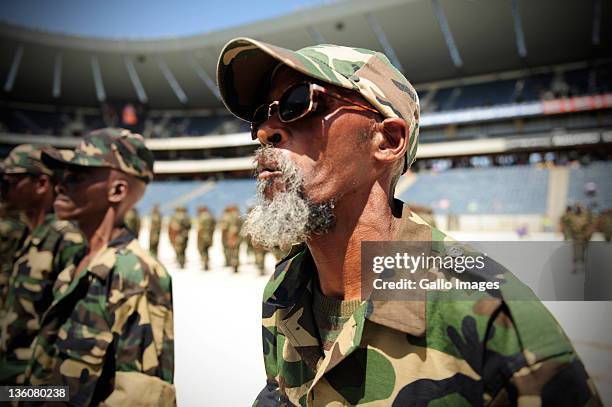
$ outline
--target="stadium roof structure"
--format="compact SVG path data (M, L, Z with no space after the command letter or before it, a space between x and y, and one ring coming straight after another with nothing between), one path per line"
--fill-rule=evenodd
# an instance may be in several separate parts
M612 3L604 0L354 0L339 1L238 27L189 37L148 40L96 39L50 33L0 23L0 100L78 106L99 106L100 102L138 102L152 109L224 109L216 91L215 78L217 56L226 41L238 36L247 36L292 49L320 43L333 43L379 50L386 53L416 86L432 82L579 61L592 61L609 58L612 53L610 20L602 17L612 14Z

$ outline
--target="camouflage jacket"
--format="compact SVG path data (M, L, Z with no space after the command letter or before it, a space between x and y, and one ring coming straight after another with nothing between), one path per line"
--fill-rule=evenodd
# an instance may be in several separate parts
M199 214L197 219L198 229L197 233L198 239L198 245L208 245L212 244L212 240L215 228L215 220L211 213L207 212Z
M54 214L49 214L39 226L29 235L15 254L13 266L8 284L8 290L4 312L0 321L0 349L2 353L0 360L0 380L7 383L23 383L23 375L31 355L31 347L40 327L41 318L52 302L53 294L53 286L60 271L78 260L84 253L86 246L84 239L76 227L66 221L58 221Z
M182 244L186 243L188 238L191 227L191 220L188 214L184 213L176 213L171 216L168 226L168 229L170 237L171 243Z
M0 316L4 308L4 301L5 303L8 287L8 282L11 274L15 254L23 242L27 234L27 228L25 224L17 218L19 217L5 216L0 218Z
M147 252L143 250L129 230L124 229L121 234L90 260L83 271L76 276L76 265L69 266L59 274L55 288L56 295L51 306L43 318L43 322L26 375L29 385L69 385L70 403L76 405L94 405L103 401L109 404L134 405L174 405L175 393L173 382L174 348L171 279L165 268Z
M279 263L264 292L262 340L267 383L254 402L254 406L321 406L334 405L407 406L445 405L460 406L533 404L541 405L601 405L594 386L572 346L554 319L538 300L512 302L483 293L477 301L439 301L433 295L419 301L363 301L344 325L328 351L323 352L312 308L313 284L317 284L315 263L305 245L294 247L290 254ZM442 233L430 227L404 205L402 226L395 240L431 242L432 250L444 250L435 241L443 242L446 238Z

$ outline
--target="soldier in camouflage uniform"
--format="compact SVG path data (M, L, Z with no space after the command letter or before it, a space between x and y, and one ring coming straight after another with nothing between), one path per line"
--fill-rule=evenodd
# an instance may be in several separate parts
M138 238L140 232L141 222L139 214L137 208L131 208L126 214L124 220L125 224L129 230L133 232L136 238Z
M569 216L567 222L568 237L572 241L574 256L573 258L574 264L573 272L583 272L585 267L585 254L588 242L589 242L596 228L596 224L594 216L590 209L579 203L575 205L575 208Z
M181 206L176 208L174 213L171 218L168 225L168 230L170 241L175 251L177 262L182 269L185 266L186 258L186 250L188 243L189 232L191 227L191 220L186 207Z
M264 292L262 340L267 381L254 406L294 406L355 405L388 406L465 405L602 405L595 388L567 337L547 310L535 299L514 301L485 293L467 301L450 301L435 297L409 301L373 301L361 294L361 241L421 241L432 251L444 254L446 235L427 224L393 196L398 177L408 169L416 156L420 104L414 88L383 54L368 50L330 45L311 46L295 52L247 38L238 38L226 44L219 58L217 76L221 97L232 114L252 123L252 135L264 145L257 153L257 204L245 224L246 233L269 246L293 240L296 244L290 254L279 263ZM512 280L512 276L491 260L486 269ZM300 221L300 229L292 227Z
M162 220L161 215L159 209L159 205L155 204L153 208L151 213L150 220L149 248L150 252L156 256L157 256L162 224Z
M2 202L2 196L7 196L9 183L3 183L4 163L0 161L0 319L5 306L3 306L6 298L8 281L12 270L14 254L22 243L26 236L27 232L27 228L20 216L19 211L7 209L6 204Z
M13 265L14 255L22 243L28 233L25 223L20 220L19 214L14 211L6 210L5 205L0 202L0 314L4 308L4 303L6 298L9 280Z
M598 229L603 235L606 242L610 242L612 239L612 209L608 209L603 211L599 214L598 221Z
M238 273L240 247L242 240L241 230L242 226L242 221L238 207L235 205L231 205L224 216L223 221L223 227L222 231L225 231L225 237L224 244L225 254L227 261L227 265L233 268L235 273Z
M198 208L197 227L197 244L201 259L203 270L209 270L209 250L212 245L215 226L215 219L207 207L203 206Z
M41 326L42 317L52 303L56 279L62 270L80 259L85 249L85 241L76 227L68 222L58 220L53 212L54 192L53 172L41 162L41 148L30 145L21 145L14 148L6 159L4 180L8 186L3 196L7 209L20 211L31 231L14 255L7 290L6 301L0 321L0 382L4 384L24 384L24 374L32 353L32 346Z
M227 232L229 224L228 222L230 215L231 207L229 206L224 209L219 221L219 226L221 233L221 240L223 248L224 262L224 266L227 266L229 263L228 257L227 236Z
M570 224L571 218L573 214L573 209L569 204L566 208L565 212L561 215L559 222L559 224L560 230L563 235L564 239L566 241L570 239Z
M74 151L43 153L43 160L47 165L63 169L63 174L56 187L57 195L54 205L58 218L75 220L89 242L89 250L82 260L66 267L57 278L54 301L43 318L42 325L26 375L29 385L68 385L71 405L174 405L173 364L174 352L171 278L162 265L142 248L123 222L125 214L143 195L147 184L153 177L153 155L146 147L141 136L122 129L107 128L88 133Z

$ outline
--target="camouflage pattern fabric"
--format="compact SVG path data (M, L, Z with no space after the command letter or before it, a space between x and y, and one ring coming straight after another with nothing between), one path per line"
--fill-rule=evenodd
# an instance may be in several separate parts
M590 210L580 207L568 215L567 225L568 235L573 244L574 258L574 263L579 266L573 270L575 271L581 271L585 260L585 252L587 247L587 243L591 238L596 228L595 218Z
M461 406L543 405L600 406L601 401L593 384L569 341L555 320L536 298L513 301L484 292L473 300L457 301L444 300L442 291L428 292L426 299L411 301L363 301L343 324L327 352L323 350L313 311L313 284L317 284L314 261L305 245L299 245L278 265L264 292L262 340L267 382L253 406L316 406L333 405L412 406L444 405ZM403 224L394 240L431 242L431 251L445 254L445 235L427 224L405 206L402 214ZM492 260L488 265L510 280L513 276Z
M150 223L149 248L150 252L157 256L159 242L161 231L162 223L162 219L159 210L154 209L151 214Z
M126 129L114 128L106 128L93 131L84 137L82 142L73 150L45 150L42 155L43 162L50 167L62 167L71 166L112 168L128 174L133 175L146 182L150 182L153 178L153 168L154 158L152 152L145 146L144 139L141 135L133 133Z
M433 210L429 207L409 203L408 205L412 211L418 215L422 219L431 226L435 228L436 224L435 219L433 215Z
M124 220L125 224L128 229L132 231L136 238L138 238L141 226L141 222L139 214L137 208L131 208L126 214Z
M199 213L197 220L197 242L198 250L200 254L203 267L206 271L209 267L209 256L208 251L213 242L213 236L215 229L215 220L211 213L208 210L204 210Z
M2 313L5 309L4 304L6 300L9 279L13 268L14 255L22 244L28 232L27 227L19 218L18 214L14 213L7 213L0 208L1 217L0 215L0 318L2 318Z
M243 221L237 207L232 207L232 209L225 213L222 219L222 234L225 256L227 261L227 265L233 268L235 272L238 272L239 262L239 256L240 246L242 242L242 237L241 233Z
M5 159L3 163L3 172L9 174L30 174L37 175L41 174L52 175L53 173L51 169L50 169L41 162L41 152L43 147L36 146L29 144L22 144L12 149L8 156Z
M42 317L52 302L54 293L53 288L57 277L61 270L79 261L86 249L86 244L79 230L69 222L57 220L54 214L50 214L26 239L22 246L16 254L8 286L8 292L5 307L5 312L0 321L0 348L2 355L0 359L0 382L5 383L23 383L25 371L32 352L31 348L41 326Z
M605 242L610 242L612 239L612 210L605 210L600 213L598 220L598 229L604 236Z
M217 81L222 99L228 110L242 120L251 121L254 110L263 103L267 84L275 68L282 63L312 78L343 88L358 92L376 109L385 117L393 118L398 117L404 119L409 127L410 138L406 158L404 173L415 159L418 143L420 112L419 98L414 88L406 78L395 68L384 54L365 49L326 44L312 46L293 51L248 38L236 38L227 43L220 54L217 69Z
M570 227L572 212L568 209L561 216L559 220L559 225L561 233L562 233L565 241L570 240Z
M191 220L185 207L179 207L171 218L168 227L168 231L171 243L175 251L177 261L181 267L184 267L186 259L185 254L188 242L190 227L191 229Z
M32 358L26 374L27 382L32 385L68 385L71 405L96 405L103 401L108 405L174 405L175 393L173 384L174 344L171 278L162 265L140 246L129 230L125 229L117 237L91 259L83 271L77 274L75 265L70 265L59 274L54 290L56 294L52 304L43 319L42 328L36 342Z

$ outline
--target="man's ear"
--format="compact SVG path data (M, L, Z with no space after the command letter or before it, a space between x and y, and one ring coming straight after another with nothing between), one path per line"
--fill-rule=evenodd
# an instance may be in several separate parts
M108 198L109 202L114 203L119 203L123 201L127 196L129 189L129 185L127 181L123 179L115 179L111 181L110 186L108 193Z
M409 144L409 127L405 120L398 118L386 118L385 120L375 125L373 139L375 146L374 156L378 161L386 163L391 163L404 158Z
M41 174L36 177L34 188L35 189L35 193L39 195L44 195L47 191L48 187L49 188L53 189L54 188L51 181L50 176L49 176L45 174Z

